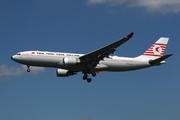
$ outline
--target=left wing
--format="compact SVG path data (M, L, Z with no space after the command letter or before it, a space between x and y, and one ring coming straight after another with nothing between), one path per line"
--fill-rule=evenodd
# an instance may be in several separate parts
M100 60L103 60L103 58L108 57L108 56L116 51L115 48L119 47L120 45L127 41L132 37L134 33L133 32L131 33L125 37L120 40L117 41L101 48L94 51L86 54L80 57L79 59L84 63L88 63L92 65L94 67L98 64Z

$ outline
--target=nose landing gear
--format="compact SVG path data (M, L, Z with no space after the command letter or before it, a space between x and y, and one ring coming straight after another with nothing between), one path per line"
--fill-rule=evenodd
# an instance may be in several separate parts
M32 71L30 70L30 66L27 66L27 72L28 72Z

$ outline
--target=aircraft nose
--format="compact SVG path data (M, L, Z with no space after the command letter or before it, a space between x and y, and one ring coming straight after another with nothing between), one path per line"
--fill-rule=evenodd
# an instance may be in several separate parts
M11 56L11 59L14 60L14 56Z

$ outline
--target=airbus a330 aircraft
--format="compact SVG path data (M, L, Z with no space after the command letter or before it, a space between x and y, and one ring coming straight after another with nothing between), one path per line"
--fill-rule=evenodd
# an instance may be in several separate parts
M127 41L132 37L134 33L133 32L128 35L120 40L119 40L101 48L86 54L67 53L59 52L37 51L26 51L20 52L15 55L12 56L11 59L21 64L27 65L27 72L30 72L30 66L50 67L57 68L56 73L58 77L66 77L74 75L78 72L82 72L84 74L83 77L84 80L87 80L87 82L91 82L91 78L87 75L90 74L94 77L99 73L103 71L111 71L115 72L120 71L127 71L140 69L163 64L166 62L164 60L171 56L172 54L165 55L163 56L166 46L168 42L169 38L162 37L158 40L146 51L141 55L133 58L125 57L111 56L109 56L115 52L117 47L118 47Z

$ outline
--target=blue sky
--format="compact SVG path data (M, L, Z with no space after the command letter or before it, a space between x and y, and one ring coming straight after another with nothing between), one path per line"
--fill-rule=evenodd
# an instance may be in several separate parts
M51 119L56 120L130 120L167 120L171 119L176 120L180 120L180 74L179 76L180 66L179 62L180 58L179 48L180 40L179 24L180 18L180 0L153 0L149 1L145 0L81 0L77 1L71 0L67 1L53 0L20 0L16 1L10 0L0 0L0 38L1 42L0 47L1 51L0 66L0 120L47 120ZM82 80L82 73L74 76L66 78L62 78L56 77L55 68L34 68L31 73L26 73L26 68L10 59L10 57L20 51L31 50L41 50L83 53L87 53L121 38L133 31L135 33L132 39L117 49L116 55L121 56L135 57L141 54L160 37L164 36L170 38L165 54L171 53L175 54L167 60L165 65L150 68L146 69L128 72L104 72L100 75L96 76L90 84Z

